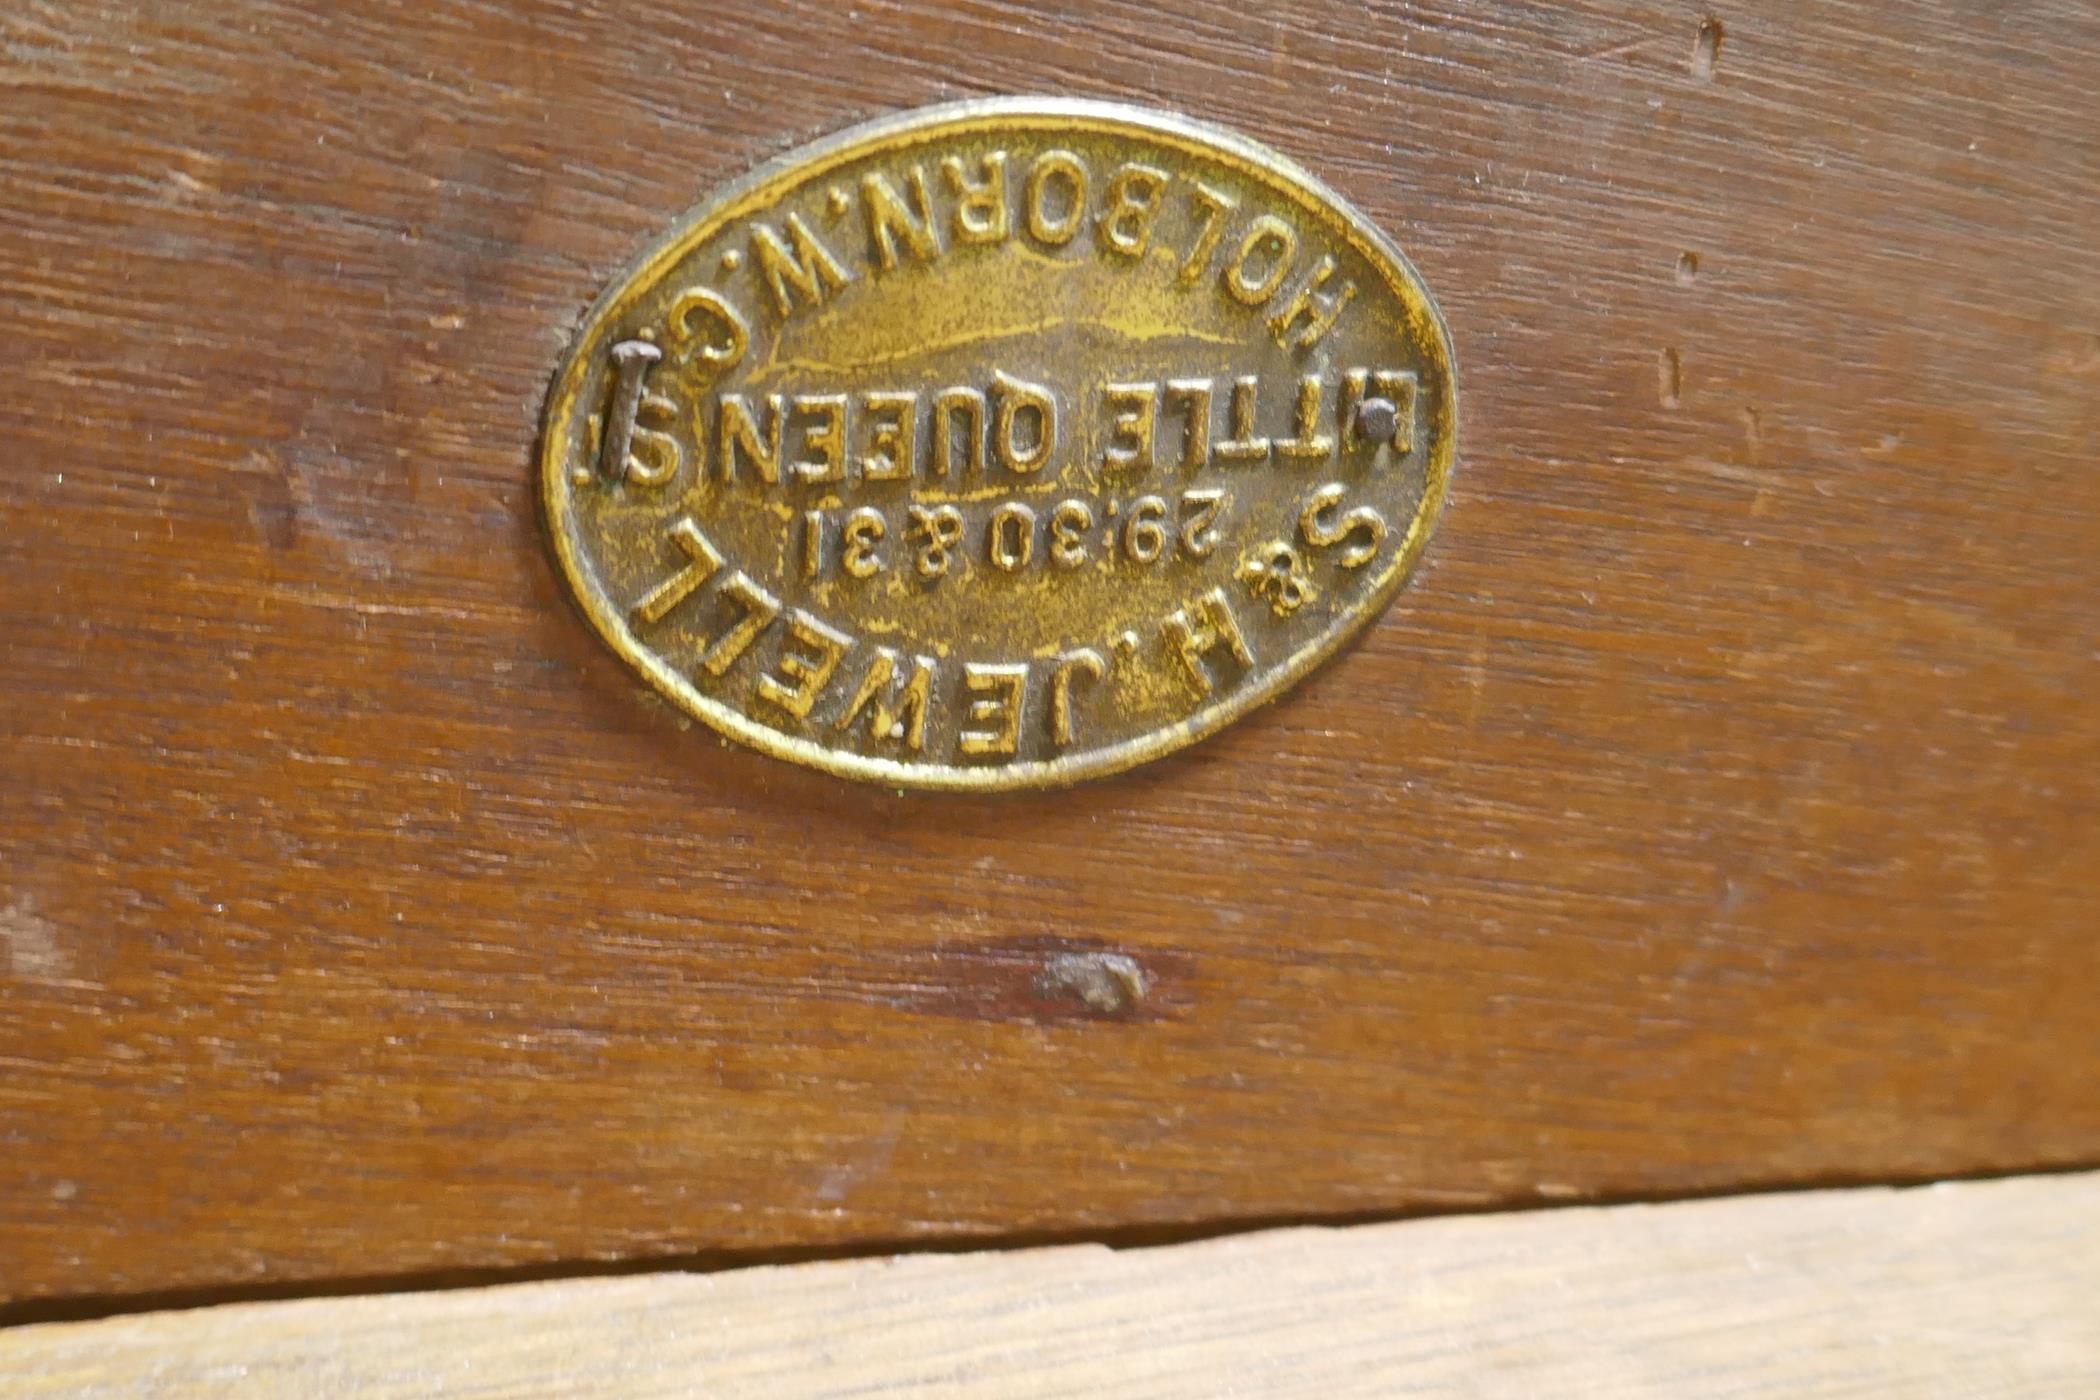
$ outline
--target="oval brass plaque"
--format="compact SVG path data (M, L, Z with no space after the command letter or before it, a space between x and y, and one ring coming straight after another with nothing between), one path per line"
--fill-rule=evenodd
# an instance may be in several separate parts
M683 219L600 299L557 376L545 418L541 483L555 554L587 618L618 653L676 704L736 740L834 772L895 785L974 790L1051 785L1122 769L1202 737L1279 692L1331 654L1393 596L1428 539L1452 471L1456 400L1449 338L1428 292L1399 249L1310 175L1247 139L1160 113L1075 101L1000 99L933 108L849 130L760 169Z

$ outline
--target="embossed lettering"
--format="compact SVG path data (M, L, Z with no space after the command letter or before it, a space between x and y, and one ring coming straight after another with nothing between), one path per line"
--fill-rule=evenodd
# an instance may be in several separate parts
M1368 382L1368 371L1360 366L1348 370L1343 374L1338 395L1336 420L1338 433L1344 446L1353 448L1362 444L1367 436L1358 418L1357 409L1364 397Z
M1105 672L1105 662L1099 654L1090 648L1081 648L1059 656L1053 666L1050 677L1048 717L1051 741L1061 748L1074 740L1072 689L1075 679L1082 675L1091 680L1099 680Z
M1300 516L1300 532L1308 544L1323 549L1350 540L1348 546L1337 558L1342 568L1360 568L1375 556L1387 533L1387 524L1381 513L1367 504L1344 513L1338 509L1346 496L1346 488L1341 483L1330 483L1319 488L1309 496Z
M1004 151L992 151L981 157L978 179L968 179L961 158L953 156L944 159L941 167L948 187L955 200L952 222L952 236L957 243L982 245L1001 242L1008 236L1009 224L1005 169L1007 156Z
M1260 305L1272 296L1285 278L1296 246L1296 232L1274 214L1263 214L1254 220L1222 275L1223 285L1233 299L1248 307Z
M810 509L803 513L803 572L805 577L815 578L822 572L824 558L825 512L820 509Z
M1103 249L1131 257L1141 256L1150 242L1153 226L1165 195L1169 179L1167 172L1137 164L1127 164L1116 170L1104 192L1102 217L1096 231Z
M1335 290L1322 294L1321 290L1334 274L1337 265L1332 255L1323 255L1311 273L1298 287L1284 309L1270 318L1269 329L1279 345L1291 344L1300 350L1308 349L1317 343L1336 322L1357 291L1355 282L1346 280ZM1292 339L1291 328L1302 317L1306 323Z
M985 728L962 728L957 740L962 753L973 755L1011 755L1016 752L1028 670L1025 664L1004 665L965 663L964 686L971 697L967 706L968 722Z
M794 474L805 482L826 483L843 481L845 473L845 425L847 398L842 394L827 395L796 395L792 400L793 413L815 420L804 425L804 450L808 455L794 463Z
M682 449L677 437L651 424L667 424L676 420L678 403L663 395L645 393L639 401L625 465L626 480L631 485L648 488L663 486L673 479L684 462Z
M724 296L704 286L691 286L680 292L667 310L664 323L665 335L674 356L682 363L696 363L718 373L726 371L741 360L749 345L749 324Z
M1152 564L1160 558L1166 547L1167 535L1164 527L1167 511L1165 500L1157 495L1146 495L1132 503L1124 530L1124 549L1129 558L1140 564Z
M1416 374L1411 371L1380 371L1371 377L1376 390L1396 405L1397 419L1392 443L1396 453L1405 457L1413 448L1418 382Z
M1269 542L1243 560L1236 575L1257 598L1267 599L1276 617L1288 617L1317 595L1303 556L1287 542L1278 540Z
M1057 434L1056 400L1045 386L1025 382L994 371L992 395L995 405L995 420L991 439L993 454L1001 466L1016 473L1027 474L1040 470L1054 450Z
M1194 558L1205 558L1213 552L1220 540L1214 524L1226 499L1226 492L1220 488L1185 490L1180 499L1182 515L1180 541L1183 552Z
M796 309L796 294L813 305L822 303L826 296L851 282L851 275L793 212L784 217L786 240L764 223L753 223L751 246L777 316L784 319Z
M1088 559L1087 538L1094 525L1094 513L1086 501L1068 499L1059 503L1052 515L1050 527L1052 541L1049 550L1051 560L1062 568L1071 569L1083 564Z
M1148 470L1154 465L1153 442L1158 386L1149 383L1111 384L1104 391L1104 398L1111 412L1110 439L1103 453L1103 465L1113 469Z
M944 504L930 507L915 505L909 506L914 532L924 541L914 556L914 570L921 578L930 580L945 575L952 561L951 552L961 543L964 527L962 515L955 506Z
M770 484L779 484L782 429L784 412L782 396L775 394L766 397L766 428L763 434L747 400L741 394L722 394L718 401L718 470L723 481L736 479L736 458L740 454L757 469L762 480Z
M879 270L892 271L899 263L899 242L919 261L930 261L941 252L937 230L932 218L925 178L920 166L911 166L906 178L911 197L911 207L880 172L868 172L861 180L862 201L866 214L869 237Z
M1234 383L1228 408L1229 436L1215 445L1212 453L1216 459L1224 461L1256 461L1266 459L1270 454L1272 445L1269 439L1256 433L1254 425L1259 381L1257 376L1240 376Z
M700 664L712 675L721 676L738 660L781 611L781 602L739 569L723 586L719 595L731 601L740 609L741 615L702 655Z
M1210 430L1213 390L1209 379L1178 379L1166 382L1164 397L1167 403L1183 405L1185 413L1185 425L1180 466L1185 469L1193 469L1208 464L1211 455Z
M659 622L672 610L708 581L722 567L723 557L707 539L691 517L687 516L676 522L668 533L672 541L688 561L679 571L662 581L633 605L631 615L637 623L651 624Z
M834 726L841 731L851 728L862 713L867 712L869 737L879 741L900 741L914 751L923 751L926 717L936 661L926 656L913 656L911 676L899 688L895 682L898 653L879 646L854 696Z
M1179 609L1167 618L1163 630L1167 642L1203 695L1212 693L1215 687L1212 677L1204 662L1205 655L1222 649L1244 668L1252 668L1254 659L1223 587L1210 590L1195 601L1191 608Z
M942 390L934 399L932 414L932 473L945 476L955 464L954 447L959 440L963 448L962 470L967 475L979 474L984 467L984 395L965 386ZM967 425L959 434L954 425L959 416Z
M989 518L987 530L987 552L990 562L1005 572L1014 572L1026 567L1032 557L1035 519L1034 511L1020 502L1007 502L996 508Z
M1276 455L1297 459L1323 459L1335 452L1336 438L1319 432L1318 421L1322 395L1322 383L1319 375L1305 375L1300 378L1295 406L1293 437L1277 440L1273 445Z
M860 459L863 480L879 482L901 480L909 477L916 454L918 395L914 392L893 392L871 391L863 393L861 400L864 421L868 423L868 452Z
M1183 261L1177 275L1177 281L1185 285L1194 283L1202 277L1219 242L1230 215L1237 207L1236 201L1199 183L1191 190L1191 203L1198 209L1199 227L1197 237Z
M847 518L841 530L841 569L855 579L865 579L882 570L884 566L874 548L887 534L887 524L881 513L871 508L856 508Z
M776 665L785 679L763 672L757 682L757 694L800 720L807 717L824 685L829 681L854 639L799 608L791 612L787 627L788 636Z
M1088 179L1086 168L1073 153L1053 149L1038 156L1031 166L1024 188L1024 208L1029 234L1039 242L1053 246L1064 246L1076 235L1087 213ZM1055 199L1062 208L1052 206Z

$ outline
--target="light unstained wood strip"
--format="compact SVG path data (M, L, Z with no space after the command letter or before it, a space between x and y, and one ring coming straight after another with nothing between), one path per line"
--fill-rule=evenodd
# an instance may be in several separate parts
M2100 1174L1892 1189L1869 1189L1269 1232L1176 1247L1117 1252L1090 1246L571 1281L465 1291L233 1306L0 1332L0 1389L13 1396L554 1396L1181 1395L1683 1397L2100 1396Z

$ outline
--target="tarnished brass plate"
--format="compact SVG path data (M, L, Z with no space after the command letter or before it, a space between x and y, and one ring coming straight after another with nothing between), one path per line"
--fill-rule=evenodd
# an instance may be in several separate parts
M552 389L543 432L542 487L555 555L587 619L663 695L733 739L837 773L897 785L974 790L1053 785L1128 767L1212 732L1303 676L1388 603L1427 541L1452 471L1456 400L1448 335L1422 281L1393 243L1297 165L1240 137L1160 113L1082 101L1000 100L937 107L855 128L760 169L687 216L623 275L592 310Z

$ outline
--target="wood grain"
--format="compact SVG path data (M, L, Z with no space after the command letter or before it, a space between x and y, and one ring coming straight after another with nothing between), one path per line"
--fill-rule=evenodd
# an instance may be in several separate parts
M2100 1161L2100 706L2099 254L2100 12L2084 5L1483 0L1253 7L1218 0L629 6L589 0L17 0L0 19L0 417L8 450L0 481L0 1295L25 1298L465 1268L1954 1174ZM641 692L561 602L534 511L530 460L540 395L580 313L623 260L714 184L819 131L940 97L1071 91L1155 103L1248 130L1309 166L1396 236L1439 296L1456 341L1464 419L1453 503L1413 587L1359 646L1286 700L1172 761L1071 793L1006 800L897 798L724 747ZM1044 965L1090 950L1131 959L1146 996L1092 1003Z
M2049 1400L2100 1391L2100 1179L2089 1176L1544 1212L1241 1236L1173 1248L1112 1252L1099 1246L826 1263L699 1276L664 1274L465 1291L238 1306L0 1332L0 1373L20 1400L328 1394L358 1400L398 1397L947 1396L1539 1396L1674 1400L1753 1395Z

